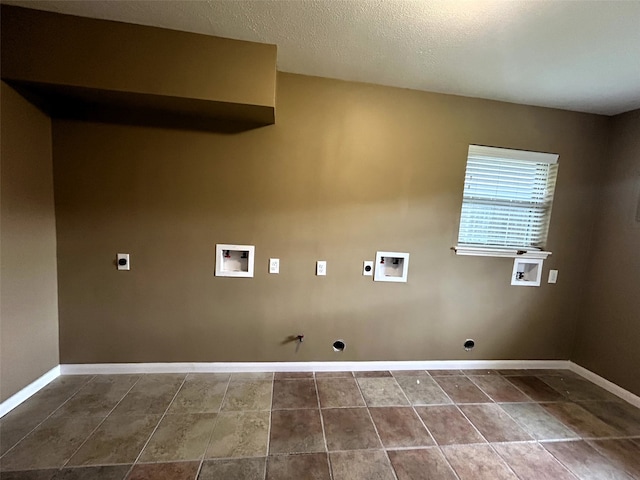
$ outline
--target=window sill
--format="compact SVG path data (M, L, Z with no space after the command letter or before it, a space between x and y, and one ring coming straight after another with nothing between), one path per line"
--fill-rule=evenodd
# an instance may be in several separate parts
M551 252L536 250L520 250L512 248L501 248L481 247L458 245L451 248L455 251L456 255L495 257L518 258L526 258L545 259L553 253Z

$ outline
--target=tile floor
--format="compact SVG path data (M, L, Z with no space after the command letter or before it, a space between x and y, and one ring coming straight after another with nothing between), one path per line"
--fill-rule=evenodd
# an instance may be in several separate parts
M108 375L60 377L0 420L0 479L79 480L197 480L405 480L414 479L489 480L640 479L640 410L566 370L474 370L466 371L433 371L219 374Z

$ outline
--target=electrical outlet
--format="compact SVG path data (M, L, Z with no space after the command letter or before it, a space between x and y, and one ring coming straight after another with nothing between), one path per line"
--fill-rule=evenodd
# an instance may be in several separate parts
M129 254L125 254L119 253L117 255L117 269L120 270L130 270L130 261Z
M550 270L549 273L548 279L548 283L554 284L557 283L558 271L559 270Z
M317 261L316 274L318 276L326 276L326 261Z
M363 276L373 276L374 270L373 266L374 262L372 261L364 261L363 270Z
M270 258L269 261L269 273L272 274L278 274L279 272L279 259L277 258Z

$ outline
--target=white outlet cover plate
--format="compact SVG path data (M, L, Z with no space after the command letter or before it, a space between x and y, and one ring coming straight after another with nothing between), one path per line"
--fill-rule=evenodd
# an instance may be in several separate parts
M279 274L279 259L277 258L270 258L269 261L269 273L272 274Z
M129 254L119 253L117 255L117 269L120 270L130 270L130 259ZM120 265L120 260L122 259L126 260L126 264L124 265Z
M374 262L372 261L364 261L363 270L363 276L373 276L374 272L374 267L373 269ZM369 267L368 271L367 267Z
M548 283L553 284L557 283L558 271L559 270L550 270L549 273L548 279Z
M316 270L316 275L319 276L326 276L326 266L327 262L325 261L317 261Z

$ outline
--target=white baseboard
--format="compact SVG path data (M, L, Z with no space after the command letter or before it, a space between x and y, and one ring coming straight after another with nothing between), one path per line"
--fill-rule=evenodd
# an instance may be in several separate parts
M2 417L36 393L60 375L61 367L58 365L16 393L0 404L0 417Z
M60 375L92 374L164 373L266 372L317 371L359 371L392 370L491 369L569 369L640 409L640 397L632 393L575 363L565 360L448 360L446 361L390 361L314 362L215 362L205 363L187 362L165 363L122 363L100 364L64 364L55 367L32 383L0 404L0 418L33 395Z
M224 372L283 372L302 371L364 371L387 370L428 370L451 369L569 369L569 361L561 360L476 360L472 361L450 360L448 361L372 361L330 362L221 362L201 363L187 362L165 363L124 363L102 364L64 364L60 366L62 374L112 374L135 373L201 373Z
M640 408L640 397L619 386L612 382L581 366L572 362L569 362L571 370L588 380L636 407Z

